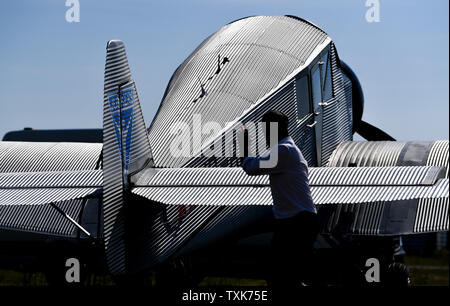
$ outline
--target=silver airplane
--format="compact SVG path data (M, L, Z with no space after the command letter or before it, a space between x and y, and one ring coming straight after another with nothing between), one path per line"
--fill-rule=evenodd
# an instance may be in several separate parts
M449 230L448 140L425 142L398 142L386 133L362 120L364 101L362 88L355 74L339 57L334 43L324 31L310 22L294 16L253 16L231 22L204 40L176 70L168 84L156 115L148 128L144 120L135 83L132 78L123 41L111 40L106 45L102 137L95 143L69 141L63 137L60 142L0 141L0 265L4 267L45 270L51 283L65 283L66 259L76 257L82 264L82 274L95 273L113 275L118 283L142 282L154 273L157 284L194 284L208 275L266 278L270 259L269 244L273 223L271 208L272 202L268 177L249 177L240 168L240 158L245 150L260 156L267 150L258 122L266 111L277 108L290 118L289 132L309 163L311 192L319 214L320 232L315 245L315 284L364 284L367 259L376 258L380 261L382 283L403 285L408 283L408 269L401 261L401 236ZM244 149L237 132L242 125L248 128L249 138L257 139ZM368 141L352 141L356 132Z

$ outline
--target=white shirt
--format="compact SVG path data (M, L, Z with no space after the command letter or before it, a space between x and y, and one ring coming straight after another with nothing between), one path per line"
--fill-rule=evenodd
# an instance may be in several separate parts
M248 157L244 159L242 166L245 172L250 175L262 175L267 174L269 175L271 190L273 201L273 211L275 219L281 219L291 217L303 211L317 213L316 208L313 202L309 186L308 171L308 164L301 152L294 142L292 138L289 136L280 140L277 145L272 148L268 155L259 158L253 157ZM270 168L266 166L271 157L276 161Z

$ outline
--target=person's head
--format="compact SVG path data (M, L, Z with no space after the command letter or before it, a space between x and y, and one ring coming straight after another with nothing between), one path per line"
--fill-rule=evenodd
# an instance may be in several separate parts
M270 147L271 144L270 139L271 132L270 134L270 128L271 124L269 123L275 123L277 124L278 132L278 141L288 136L289 136L288 128L289 120L287 116L280 111L276 110L271 110L267 112L262 116L262 122L265 123L266 128L265 129L265 135L267 143Z

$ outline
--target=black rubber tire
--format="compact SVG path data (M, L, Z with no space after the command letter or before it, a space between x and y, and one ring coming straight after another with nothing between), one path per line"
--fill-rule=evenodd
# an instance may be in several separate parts
M385 273L384 277L384 281L382 280L385 286L394 287L406 287L410 285L410 274L409 269L405 264L397 262L394 262L389 265Z

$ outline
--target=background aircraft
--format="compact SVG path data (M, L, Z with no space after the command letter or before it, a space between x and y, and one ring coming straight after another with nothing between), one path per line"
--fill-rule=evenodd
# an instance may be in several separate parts
M385 282L408 283L406 267L396 262L402 235L448 230L448 141L422 142L398 142L381 130L361 120L364 103L361 87L354 73L340 60L333 42L324 31L307 21L293 16L255 16L234 21L210 36L178 67L168 85L156 116L147 131L122 41L108 41L105 77L102 143L56 143L4 142L0 144L1 239L5 249L2 264L20 260L17 254L34 255L49 273L49 280L64 281L64 261L69 257L79 258L88 268L113 274L119 279L141 279L151 271L158 271L158 281L194 281L208 273L228 273L266 277L267 247L271 230L271 197L267 178L247 177L239 167L239 156L220 155L208 157L201 153L210 148L231 148L233 152L241 152L235 132L240 123L257 122L268 109L279 109L289 116L291 134L311 166L311 183L314 200L318 207L322 228L317 244L317 282L362 282L365 260L374 257L381 260ZM193 131L192 117L200 113L204 122L215 122L224 128L209 134L201 134L201 147L190 146L190 156L174 156L171 146L176 139L190 143L193 135L170 133L171 128L183 121ZM266 144L255 142L250 150L258 155L263 153ZM352 142L356 131L369 141ZM257 140L258 129L248 131ZM97 137L94 130L88 137Z

